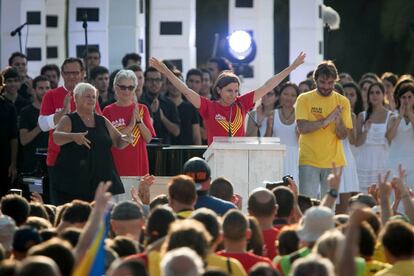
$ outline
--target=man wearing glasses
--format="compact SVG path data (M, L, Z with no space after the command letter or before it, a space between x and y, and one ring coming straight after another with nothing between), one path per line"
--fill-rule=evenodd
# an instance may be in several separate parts
M61 148L53 142L53 132L61 118L66 114L75 110L75 103L72 95L74 87L80 82L83 81L85 73L84 65L81 59L77 58L67 58L63 63L61 67L61 71L64 82L64 85L48 91L44 96L41 106L40 113L38 120L39 125L42 131L49 131L48 152L46 163L47 163L49 175L50 197L53 204L55 200L54 195L58 193L54 189L53 183L58 180L53 179L53 167ZM98 103L96 104L95 109L98 114L101 114L101 110Z
M142 96L142 102L147 105L152 115L154 128L158 138L162 138L164 144L170 144L172 136L177 137L180 133L180 129L179 125L180 121L177 109L174 103L163 95L161 95L163 84L162 74L154 68L150 67L145 71L145 91Z

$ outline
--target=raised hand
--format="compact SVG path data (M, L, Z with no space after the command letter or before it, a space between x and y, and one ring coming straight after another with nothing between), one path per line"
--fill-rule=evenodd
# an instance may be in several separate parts
M155 182L155 177L152 175L146 174L141 178L140 183L138 189L138 195L143 204L144 204L148 205L150 202L150 188Z
M342 167L338 168L337 169L336 164L334 161L332 164L332 173L328 175L327 179L327 183L330 189L334 189L334 190L338 191L339 189L342 173Z
M32 192L30 196L32 202L37 202L43 204L44 202L42 196L37 192Z
M159 71L159 72L163 74L169 70L165 65L165 64L160 61L157 59L153 57L152 56L149 60L149 64L152 68L153 67Z
M63 108L65 111L65 113L69 113L70 111L70 104L72 97L71 93L67 93L64 98L64 104L63 102L64 106Z
M112 195L108 190L112 183L109 181L105 182L100 182L96 190L95 195L95 200L94 198L95 203L94 207L96 211L101 212L99 213L104 213L109 210L110 205L109 203L112 197Z
M401 164L399 164L398 169L398 177L394 179L396 187L399 190L401 197L406 196L410 196L409 190L405 182L406 172L403 168Z
M388 180L388 179L390 175L390 171L387 171L384 177L383 178L381 174L378 175L378 182L377 184L379 189L380 197L385 198L389 198L390 194L391 194L392 188L391 184Z
M133 143L136 136L131 133L127 133L129 134L125 134L121 135L121 140L129 144L132 144Z
M324 126L326 126L330 124L331 122L336 121L339 116L340 119L340 115L342 111L342 107L338 105L324 120Z
M140 111L138 105L136 105L134 109L134 116L136 121L141 122L142 122L142 118L140 114Z
M368 187L368 194L372 196L376 201L378 203L380 199L379 198L379 189L377 185L375 184L373 184Z
M296 58L292 64L295 68L296 68L302 64L304 63L306 55L304 52L300 52L300 53Z
M150 106L151 110L151 112L155 113L156 112L159 110L159 101L156 97L156 99L154 99Z
M90 146L91 142L90 140L86 138L86 136L88 133L88 131L84 131L86 132L76 133L71 133L72 137L72 140L77 144L82 146L83 145L87 147L88 149L92 148Z
M289 181L288 187L292 192L296 198L297 198L299 194L297 185L296 183L292 178L288 177L288 183Z

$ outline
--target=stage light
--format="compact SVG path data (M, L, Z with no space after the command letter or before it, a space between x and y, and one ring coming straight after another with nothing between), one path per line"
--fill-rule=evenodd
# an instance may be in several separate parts
M250 35L247 32L243 31L235 31L228 37L229 43L230 51L237 59L242 60L251 52L252 48L252 39Z
M228 58L234 63L242 63L247 64L251 62L255 58L256 52L256 45L254 40L252 36L249 32L242 30L238 30L233 32L227 37L226 46L228 54Z

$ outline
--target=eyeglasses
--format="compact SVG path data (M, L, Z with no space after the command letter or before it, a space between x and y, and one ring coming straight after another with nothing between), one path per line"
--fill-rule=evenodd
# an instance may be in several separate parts
M73 76L76 76L80 74L82 72L78 71L62 71L63 74L69 76L69 75Z
M118 86L120 90L124 91L128 90L129 91L133 91L135 90L135 86L131 86L133 85L129 86L121 85L117 84L117 86Z
M145 81L150 82L158 83L162 81L162 79L160 78L146 78Z

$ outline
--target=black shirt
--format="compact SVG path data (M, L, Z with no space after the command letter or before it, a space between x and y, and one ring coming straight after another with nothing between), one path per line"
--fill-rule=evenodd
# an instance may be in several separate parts
M12 104L6 99L2 96L0 96L0 165L3 169L5 165L7 168L10 164L11 158L11 152L10 141L13 139L17 139L18 135L17 128L17 116L15 108L13 104Z
M42 131L29 143L23 146L22 147L22 157L23 159L20 168L21 172L32 172L36 169L37 161L35 154L37 148L48 148L48 132L44 132ZM34 105L29 105L21 110L19 122L19 129L26 129L29 131L31 131L37 126L38 118L40 110L33 106Z
M172 144L177 145L194 145L192 125L199 124L199 114L195 107L189 102L184 101L177 107L179 112L180 122L180 135L176 137L172 137Z
M173 123L180 125L180 119L177 108L173 102L164 96L160 95L158 98L159 102L159 108L157 112L151 112L151 104L154 98L147 94L147 92L144 92L141 99L143 103L147 106L153 119L153 125L158 138L162 138L164 144L170 144L173 136L167 129L161 121L159 109L162 109L164 116Z

